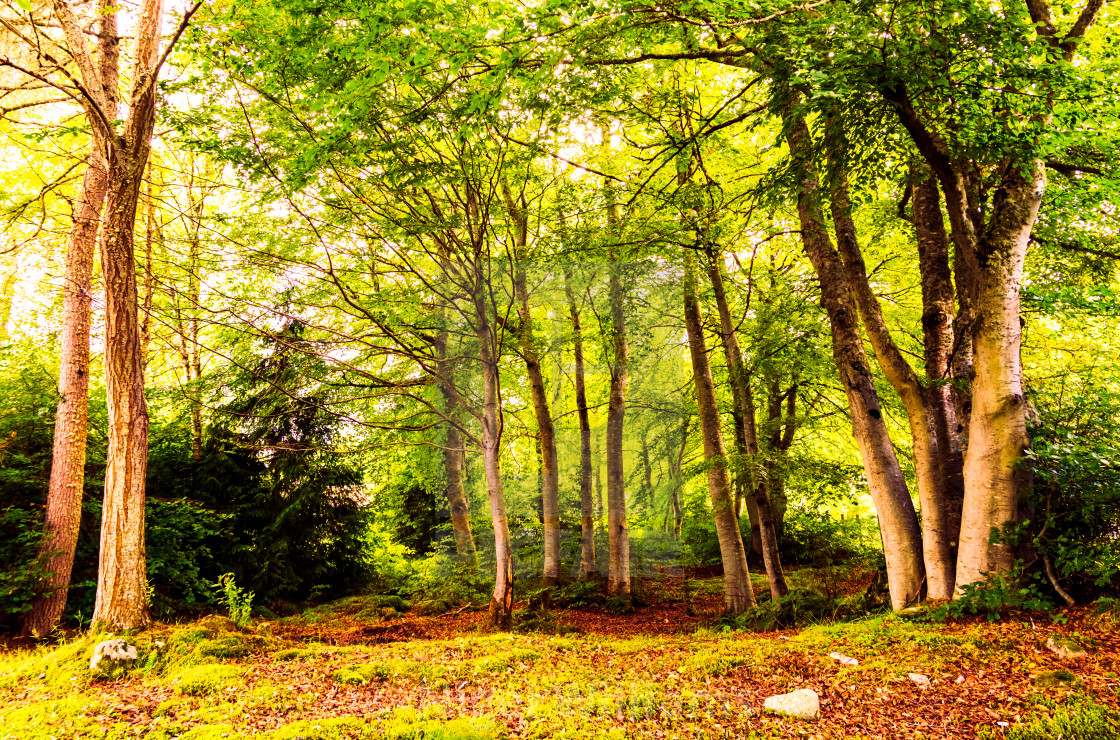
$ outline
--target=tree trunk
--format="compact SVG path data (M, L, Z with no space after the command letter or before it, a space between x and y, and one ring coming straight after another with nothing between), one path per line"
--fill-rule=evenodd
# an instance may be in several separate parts
M525 363L539 436L542 505L543 547L542 586L547 589L556 586L560 580L560 538L558 472L554 425L552 420L538 351L536 347L525 269L528 234L528 205L523 191L515 196L503 181L502 186L503 197L510 216L514 233L513 278L514 292L519 304L519 318L518 337L522 356Z
M110 132L109 184L101 243L101 259L106 298L105 360L108 407L108 440L97 593L92 622L118 629L133 629L150 623L146 576L144 515L148 433L148 420L139 328L134 241L135 218L142 177L150 154L156 102L155 65L158 58L162 0L144 0L136 27L136 58L133 72L128 116L122 137Z
M751 515L752 545L757 530L759 552L763 558L772 597L777 598L788 594L789 590L782 571L771 507L766 487L750 473L759 454L754 408L749 382L730 311L719 254L710 248L707 251L707 269L709 281L712 286L720 322L720 338L727 366L735 409L736 441L743 461L740 467L739 484L745 495L749 490L748 509Z
M591 433L585 386L585 370L582 333L580 315L570 283L570 276L566 276L566 283L565 287L572 327L572 339L575 362L574 373L577 412L580 432L580 476L579 483L581 510L581 551L579 567L579 579L584 580L593 577L596 569L596 561L594 535L594 504L592 490L592 464Z
M0 288L0 344L7 344L10 340L9 326L11 317L11 311L14 300L15 287L17 283L20 271L17 259L17 264L13 266L12 271L6 275ZM79 194L79 204L85 196Z
M511 546L505 503L500 461L500 450L503 425L497 360L484 295L484 286L478 285L475 299L476 329L483 375L483 427L482 444L486 481L495 539L495 585L489 607L490 621L496 628L507 629L511 627L514 579ZM479 283L483 279L480 270Z
M37 557L50 574L39 586L40 591L23 623L22 633L27 636L45 636L54 629L65 608L80 524L87 436L93 259L96 251L96 239L107 183L104 157L91 151L75 208L66 260L60 354L59 401L55 421L51 474L47 498L44 540Z
M829 150L832 169L832 212L839 253L842 258L848 285L857 305L879 365L904 404L912 438L915 475L922 514L923 555L928 596L938 600L950 598L953 591L954 556L952 544L957 536L949 529L947 518L949 509L933 415L927 405L927 389L896 345L883 317L879 303L870 285L852 217L841 139L843 135L838 126L829 122Z
M108 162L95 141L88 158L79 196L75 205L66 260L60 355L59 402L56 414L50 482L47 497L44 541L38 556L49 574L22 625L22 634L30 636L44 636L52 632L65 609L80 523L87 439L93 265L102 209L109 183ZM99 75L107 113L115 116L119 55L116 17L106 0L99 3L100 19L98 53Z
M631 588L625 483L623 464L623 439L626 389L628 378L628 349L623 308L624 296L620 273L622 266L613 258L610 267L609 286L612 361L610 365L610 380L606 439L607 473L607 510L609 553L608 594L629 597Z
M859 447L870 492L880 521L892 606L900 610L920 598L924 580L921 537L916 514L886 427L860 334L856 307L847 286L843 265L828 236L821 211L819 185L811 167L811 146L808 129L803 120L795 120L787 135L792 155L802 159L805 168L798 196L798 212L803 244L817 274L824 307L830 319L834 358L847 396L854 434ZM795 101L791 101L786 112L792 112Z
M690 254L685 257L684 290L684 316L695 382L705 458L708 468L708 485L723 566L725 586L725 613L738 614L756 603L750 581L744 546L735 513L712 376L704 339L698 299L695 258Z
M1016 174L1007 177L998 206L978 246L981 268L978 277L973 325L974 373L969 439L964 465L965 490L956 578L958 588L982 580L984 572L1003 573L1012 569L1015 551L1007 544L989 544L992 532L1018 520L1019 491L1025 486L1024 472L1016 467L1029 442L1026 427L1026 401L1022 384L1021 350L1020 289L1027 247L1046 184L1044 164L1036 159L1027 178Z
M954 353L959 340L954 325L954 292L949 261L949 243L944 227L936 179L924 172L913 184L913 219L918 246L923 302L922 324L926 375L925 403L934 432L942 488L941 499L943 509L941 520L949 544L948 561L952 568L945 578L946 590L935 589L931 579L929 597L936 599L952 597L963 501L963 456L952 384ZM971 359L971 338L965 336L968 354Z

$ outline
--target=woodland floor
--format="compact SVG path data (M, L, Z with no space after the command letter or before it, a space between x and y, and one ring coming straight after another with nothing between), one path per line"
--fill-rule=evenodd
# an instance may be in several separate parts
M0 651L0 739L139 738L158 740L390 738L715 738L719 737L894 738L1120 738L1120 633L1114 620L1087 607L1064 610L1055 623L1049 614L1016 614L991 622L981 617L937 623L884 615L849 622L764 633L720 631L712 626L721 604L717 580L706 581L681 600L684 580L667 578L654 589L648 605L621 616L597 607L557 609L530 625L538 631L491 633L483 628L484 612L467 610L435 616L393 615L376 597L346 599L239 631L227 620L213 617L186 625L159 625L131 638L141 650L137 668L115 679L90 677L87 663L96 637L77 637L58 645ZM762 711L766 696L811 687L821 695L821 717L816 723L785 718ZM1087 658L1063 661L1044 647L1051 635L1069 635L1090 649ZM828 656L835 651L859 659L859 666L843 667ZM931 686L920 689L907 674L927 675Z

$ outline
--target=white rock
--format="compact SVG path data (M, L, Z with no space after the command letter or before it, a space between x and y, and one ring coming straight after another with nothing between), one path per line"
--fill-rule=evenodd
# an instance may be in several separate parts
M1056 641L1053 637L1049 637L1045 645L1049 650L1065 660L1085 658L1089 653L1082 647L1072 640L1065 638L1060 638Z
M790 693L772 696L767 698L764 703L764 708L785 715L811 720L816 720L820 713L820 703L818 694L810 689L801 689Z
M908 676L911 681L923 689L930 687L931 683L928 677L922 674L914 673L909 673Z
M119 665L126 661L135 661L137 657L136 646L129 644L126 640L117 638L101 642L95 646L90 662L90 671L97 671L100 667L104 670L105 668ZM101 666L102 661L111 661L105 666Z
M829 657L837 661L842 665L847 666L857 666L859 663L857 659L844 655L838 652L829 653Z

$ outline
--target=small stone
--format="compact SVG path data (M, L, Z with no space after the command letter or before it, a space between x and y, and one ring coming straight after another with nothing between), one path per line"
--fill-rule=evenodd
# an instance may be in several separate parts
M964 682L965 678L963 674L959 674L955 679L955 683L960 684Z
M1059 657L1065 660L1075 660L1086 657L1088 654L1084 647L1075 641L1069 638L1060 636L1051 636L1046 643L1047 650L1048 649Z
M767 698L764 703L764 708L780 714L810 720L818 719L820 712L820 702L818 694L810 689L801 689L790 693L772 696Z
M110 672L114 669L137 659L136 646L129 644L126 640L118 638L104 641L97 644L94 649L90 662L90 672Z
M166 646L166 643L162 641L157 641L153 643L155 644L154 645L157 650L162 649Z
M857 659L844 655L838 652L829 653L829 657L837 661L842 665L847 666L858 666L859 663Z
M908 673L909 679L918 686L923 689L930 687L931 683L928 677L922 674L914 673Z

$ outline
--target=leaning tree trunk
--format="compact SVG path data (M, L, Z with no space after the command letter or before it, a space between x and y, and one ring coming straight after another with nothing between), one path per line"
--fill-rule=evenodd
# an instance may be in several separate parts
M755 604L742 538L735 513L711 370L703 337L703 331L697 294L695 258L691 254L686 256L683 289L685 322L696 390L705 458L708 468L708 485L723 566L725 587L725 612L732 615L741 613Z
M757 529L759 549L762 555L772 597L776 599L786 595L789 591L782 570L771 506L767 490L761 481L755 481L748 464L753 467L759 453L753 401L748 379L730 310L718 254L708 249L707 272L714 294L720 321L720 338L728 368L728 373L735 408L736 441L743 459L739 476L739 483L745 495L749 496L747 509L751 512L752 542Z
M570 284L566 284L566 292L572 325L572 339L575 362L574 377L577 411L580 433L580 481L579 485L581 510L581 551L579 567L579 578L583 580L591 578L596 571L596 561L594 537L594 505L592 487L591 433L585 386L585 370L582 333L580 315Z
M66 260L60 354L59 402L56 414L50 483L48 489L45 523L45 538L38 557L50 574L42 584L42 592L33 603L22 627L22 634L43 636L51 632L62 615L67 599L80 522L87 438L92 290L92 272L102 208L108 186L108 162L95 143L87 161L87 166L75 206ZM101 15L99 33L99 68L107 109L115 116L119 55L116 17L105 0L98 4Z
M804 168L797 204L803 244L817 274L824 307L831 323L833 354L847 397L854 433L881 528L892 606L899 610L920 598L924 580L921 537L916 514L887 430L859 329L857 310L847 286L843 265L828 236L819 201L821 195L817 179L811 168L811 146L808 129L803 120L793 121L787 136L793 155L802 159ZM788 109L792 112L794 100Z
M832 212L837 242L850 291L857 305L880 368L901 399L906 410L912 440L915 475L922 515L921 528L927 591L929 598L941 600L950 598L953 592L955 532L951 531L948 520L951 507L942 475L943 469L933 416L927 402L927 389L895 343L868 278L851 212L842 141L843 133L834 118L829 124L829 150L832 169Z

